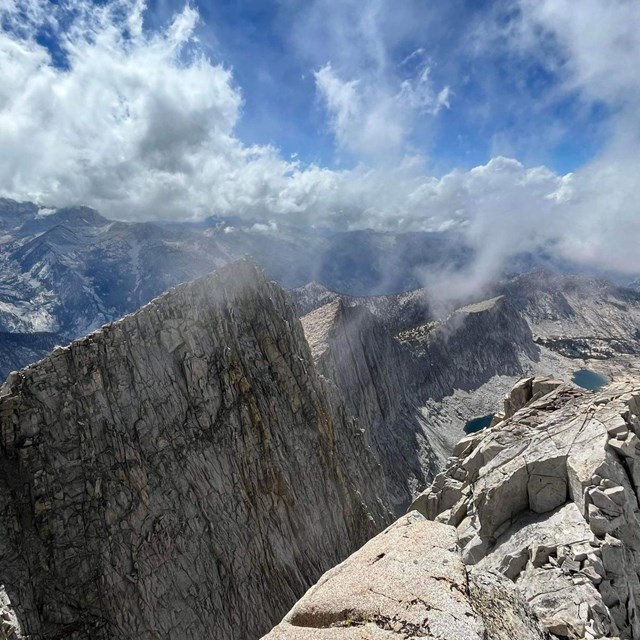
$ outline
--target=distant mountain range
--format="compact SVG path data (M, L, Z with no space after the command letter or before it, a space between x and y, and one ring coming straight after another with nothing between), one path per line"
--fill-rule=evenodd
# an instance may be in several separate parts
M264 268L268 276L289 289L313 283L325 291L330 299L336 290L349 297L405 292L422 286L418 271L444 268L455 270L470 264L474 251L454 232L390 233L371 231L339 231L291 227L237 219L212 217L198 223L131 223L109 220L88 207L43 208L33 203L0 199L0 377L4 378L8 372L46 354L53 345L65 343L133 311L167 289L210 272L227 263L249 256ZM519 273L550 262L549 256L526 254L509 264L512 272ZM410 293L401 299L422 319L425 296L417 303ZM401 315L406 324L409 320L404 308ZM383 296L375 304L389 304Z
M127 223L108 220L92 209L83 207L48 210L34 205L0 198L0 330L11 332L31 332L46 331L74 337L134 310L168 288L207 273L226 263L249 255L265 269L268 275L287 287L295 287L316 280L329 288L357 295L403 291L420 285L413 271L417 265L441 263L463 264L469 258L469 251L456 236L442 233L390 234L371 232L330 232L323 230L287 228L213 218L200 223Z

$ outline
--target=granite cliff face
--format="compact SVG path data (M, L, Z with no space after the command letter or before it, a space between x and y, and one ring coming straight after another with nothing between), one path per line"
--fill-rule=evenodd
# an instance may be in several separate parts
M523 372L522 360L538 358L538 349L526 322L504 298L498 298L457 310L441 323L430 323L397 333L380 317L363 305L353 306L339 298L302 317L302 323L319 371L336 386L348 409L370 433L375 450L382 464L396 514L404 512L415 495L427 486L444 464L458 436L446 429L447 414L441 416L437 422L425 407L438 403L458 389L473 390L496 375L517 376Z
M448 395L455 389L470 390L475 389L496 375L518 376L523 372L522 362L526 359L533 361L539 358L538 349L534 343L531 331L526 321L505 297L501 296L457 309L444 322L424 326L399 334L402 341L409 346L420 363L415 375L422 377L417 382L427 390L427 397L439 400Z
M0 391L1 458L0 463L0 578L6 635L36 639L255 639L267 630L326 568L334 565L387 523L386 496L382 475L363 433L315 371L301 326L286 295L248 263L240 263L162 295L136 313L56 351L42 361L10 377Z
M350 307L339 299L310 313L301 320L318 369L334 385L349 411L370 434L374 450L382 464L393 508L397 515L404 512L416 491L427 485L441 467L436 450L437 434L431 433L416 413L412 391L412 369L414 362L410 353L391 336L383 323L366 308L361 306Z

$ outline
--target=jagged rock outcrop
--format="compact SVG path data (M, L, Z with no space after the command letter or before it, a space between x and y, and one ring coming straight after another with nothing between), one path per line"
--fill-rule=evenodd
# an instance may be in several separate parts
M519 375L523 371L521 359L536 359L538 351L527 324L503 297L457 310L443 323L423 325L416 330L400 333L398 339L387 324L363 306L351 306L339 298L302 317L302 323L319 370L336 385L347 407L370 432L374 447L383 466L396 514L403 513L417 493L430 483L434 476L443 466L458 435L450 433L439 423L423 411L424 404L438 402L458 389L473 389L497 375Z
M548 630L560 638L640 638L640 625L640 383L637 379L616 382L595 395L565 384L540 397L533 396L521 407L524 383L517 387L508 402L517 409L514 414L491 428L460 441L445 470L413 505L428 517L456 527L465 563L473 567L472 572L498 571L511 580Z
M422 325L434 319L429 304L427 289L416 289L397 294L364 296L354 296L333 291L316 282L312 282L290 291L300 316L304 316L332 302L339 301L346 307L363 307L376 317L386 328L393 335L401 331Z
M341 564L328 572L293 608L285 618L264 640L407 640L418 637L445 640L545 640L548 636L510 582L494 573L475 573L471 581L461 557L454 527L429 521L415 511L400 519Z
M11 624L17 620L21 636L37 640L169 640L251 640L264 633L326 568L334 565L386 524L385 491L380 469L363 434L315 372L308 345L288 297L249 263L239 263L161 296L137 312L55 352L37 364L11 376L0 391L0 581L7 593L1 604Z
M371 435L372 443L383 467L393 506L397 514L403 513L418 490L427 485L442 467L435 448L438 442L437 434L431 433L419 419L411 391L413 358L389 333L383 323L364 307L348 305L340 300L336 300L304 316L302 323L318 369L336 386L350 412Z
M562 381L549 376L543 377L539 375L520 379L506 396L504 400L504 408L502 412L497 414L494 419L496 424L502 420L512 417L517 411L533 401L537 400L551 392L563 384Z

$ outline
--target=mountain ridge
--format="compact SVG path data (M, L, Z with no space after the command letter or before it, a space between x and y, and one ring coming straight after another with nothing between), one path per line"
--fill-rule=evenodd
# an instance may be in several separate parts
M268 629L325 568L340 560L389 521L382 474L364 435L315 373L303 332L285 293L246 261L167 292L135 313L56 350L42 360L10 376L0 390L1 471L0 476L2 582L9 613L17 619L16 637L88 639L121 638L256 638Z

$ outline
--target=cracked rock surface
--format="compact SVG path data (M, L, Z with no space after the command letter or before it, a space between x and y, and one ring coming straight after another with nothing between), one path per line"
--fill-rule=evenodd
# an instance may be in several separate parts
M640 383L634 377L614 383L595 395L554 381L531 379L519 382L505 402L508 417L485 431L460 440L445 470L413 505L427 517L456 527L464 561L475 572L498 572L513 583L548 631L561 638L640 638L640 439ZM531 393L536 386L547 394Z
M427 520L414 510L400 519L341 564L328 572L294 607L285 618L264 640L384 640L422 638L445 640L481 640L488 637L497 640L543 640L546 635L509 581L495 574L482 573L473 576L471 583L461 557L455 527Z
M242 262L168 292L139 311L55 352L40 362L11 376L0 390L0 597L3 632L8 637L55 640L251 640L266 632L322 573L345 557L388 523L383 477L363 433L315 372L309 349L289 298L249 263Z

